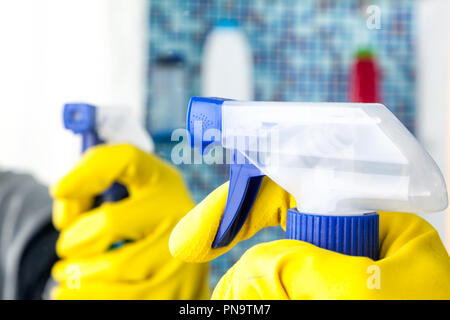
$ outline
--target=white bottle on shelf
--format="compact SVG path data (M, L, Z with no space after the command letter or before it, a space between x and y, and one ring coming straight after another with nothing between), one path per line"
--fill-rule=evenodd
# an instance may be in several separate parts
M253 60L250 46L245 35L235 20L223 19L214 27L207 37L204 47L202 66L202 96L217 97L225 96L232 99L247 100L252 100L254 95L253 82Z

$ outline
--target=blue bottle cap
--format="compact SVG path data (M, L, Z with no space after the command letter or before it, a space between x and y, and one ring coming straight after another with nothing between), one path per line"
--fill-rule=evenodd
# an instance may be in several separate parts
M222 18L224 19L220 19L216 24L215 27L222 28L238 28L239 26L237 20L228 18Z
M304 241L322 248L345 254L355 256L365 256L374 260L378 260L379 222L379 215L375 212L361 215L345 216L331 216L299 213L296 208L287 210L286 231L286 238Z

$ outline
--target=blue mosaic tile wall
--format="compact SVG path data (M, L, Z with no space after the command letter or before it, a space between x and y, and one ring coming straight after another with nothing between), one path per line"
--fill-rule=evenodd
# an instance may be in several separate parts
M349 71L355 52L362 47L371 46L381 67L383 76L382 89L382 100L410 130L414 132L415 90L414 17L414 1L410 0L277 0L151 0L149 16L149 75L151 75L152 65L159 57L176 54L183 57L183 67L188 78L185 89L189 97L200 93L200 66L203 43L209 31L220 18L235 18L247 36L252 48L254 60L255 100L307 101L347 101ZM224 166L180 165L196 201L200 201L208 193L227 179L228 168ZM246 249L256 243L284 237L281 228L271 228L262 231L255 237L241 244L228 254L213 261L210 282L213 287L220 277L240 256ZM368 29L366 23L368 16L366 10L369 5L378 5L381 15L381 29ZM173 142L157 138L156 149L162 157L169 159ZM148 117L152 116L152 93L152 84L149 80L148 101Z

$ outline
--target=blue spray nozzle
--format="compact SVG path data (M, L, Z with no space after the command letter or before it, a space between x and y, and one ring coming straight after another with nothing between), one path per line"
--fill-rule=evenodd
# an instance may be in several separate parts
M212 143L220 143L220 137L216 134L208 134L213 130L220 134L222 127L222 109L221 109L223 102L230 99L216 98L192 97L189 102L187 114L187 130L189 134L190 144L192 148L196 148L202 153L204 152L206 147ZM212 138L207 139L208 136Z
M64 105L63 118L64 127L72 131L77 134L83 134L83 133L96 130L96 115L95 106L85 103L68 103Z
M63 115L63 119L64 127L70 130L76 134L80 134L82 137L82 152L84 152L91 147L104 142L99 138L97 131L96 124L96 107L92 105L85 103L68 103L64 105Z
M258 168L251 164L247 163L243 164L231 164L230 169L230 183L226 207L216 236L212 247L215 248L227 246L235 237L240 230L247 217L258 192L263 175ZM191 147L198 149L203 154L207 147L213 143L220 143L220 135L222 128L222 104L231 99L217 98L193 97L190 99L187 116L187 130L189 134ZM207 132L210 130L216 130L216 132Z

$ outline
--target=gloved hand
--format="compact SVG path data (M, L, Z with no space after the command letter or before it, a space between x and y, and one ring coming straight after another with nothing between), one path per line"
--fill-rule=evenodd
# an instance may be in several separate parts
M307 243L295 240L280 240L259 244L248 250L234 266L221 278L212 295L212 299L450 299L450 258L435 229L420 217L412 214L380 212L380 260L374 261L365 257L353 257L326 250ZM248 238L265 226L280 225L285 229L286 219L286 210L296 206L294 199L282 189L268 178L264 176L259 193L243 227L231 244L224 248L215 249L211 248L226 202L228 183L216 189L179 222L172 233L169 244L171 252L177 258L191 262L203 262L211 260L229 250L238 242Z
M168 248L168 242L173 226L194 206L178 171L154 155L148 154L130 145L102 145L88 150L71 172L62 179L50 190L55 199L54 203L53 218L55 226L61 231L57 244L57 254L64 259L56 263L52 270L52 275L60 284L52 291L52 297L59 299L209 299L207 283L207 265L185 263L172 257ZM115 180L128 187L129 197L116 203L105 203L96 209L91 209L94 197L108 188ZM124 240L132 240L119 248L108 250L112 244Z

